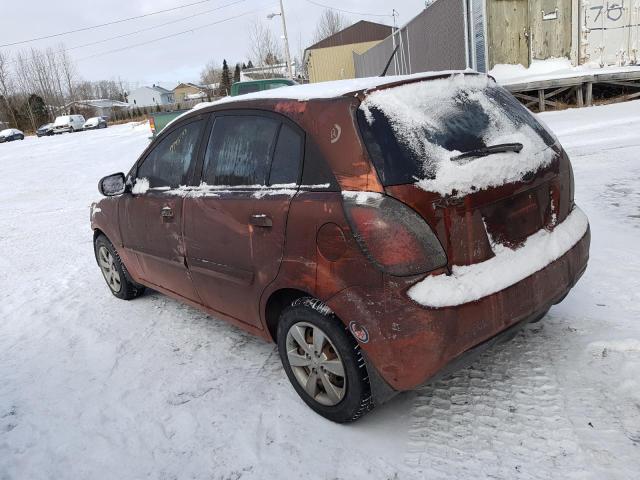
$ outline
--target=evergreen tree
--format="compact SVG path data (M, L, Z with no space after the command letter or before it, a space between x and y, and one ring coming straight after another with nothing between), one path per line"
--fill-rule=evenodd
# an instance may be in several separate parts
M247 65L247 68L252 69L250 68L254 68L254 66L251 60L250 59Z
M31 94L27 100L28 104L24 106L26 110L30 110L30 114L33 118L35 122L38 126L48 121L48 114L45 102L44 102L43 98L35 94Z
M245 64L243 61L242 68L241 66L242 70L243 70L247 68L246 62Z
M241 78L240 64L236 64L233 77L233 83L235 83L240 82Z
M229 95L232 81L228 65L225 58L225 60L223 60L223 64L220 85L220 90L223 95Z

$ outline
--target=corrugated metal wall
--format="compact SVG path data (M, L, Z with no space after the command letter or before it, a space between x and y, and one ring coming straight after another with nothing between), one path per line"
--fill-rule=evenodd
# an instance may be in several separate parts
M471 31L470 35L472 39L471 47L472 49L470 67L480 72L487 72L486 46L485 29L485 13L484 8L485 4L484 0L469 0L469 4L471 27Z
M437 0L412 20L396 34L387 38L382 42L361 55L354 54L356 78L380 75L394 48L394 40L401 45L388 71L387 75L466 68L467 65L464 0Z

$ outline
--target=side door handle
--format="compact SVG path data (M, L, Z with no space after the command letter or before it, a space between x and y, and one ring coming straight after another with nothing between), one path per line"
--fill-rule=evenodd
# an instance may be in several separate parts
M168 220L173 218L174 216L174 214L172 210L169 206L164 206L161 210L161 217Z
M272 227L273 223L271 218L265 214L252 214L250 217L250 224L255 226L262 227Z

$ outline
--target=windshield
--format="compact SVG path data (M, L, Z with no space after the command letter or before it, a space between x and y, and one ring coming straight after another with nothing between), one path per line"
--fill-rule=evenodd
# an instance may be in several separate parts
M516 180L529 171L534 171L550 162L553 155L547 148L555 143L554 139L535 118L512 95L485 76L460 74L449 78L419 82L373 92L362 102L357 114L359 126L371 158L385 186L417 182L426 189L444 194L471 191ZM464 161L454 160L462 153L504 143L520 143L523 147L521 151L500 152L481 158L469 157Z

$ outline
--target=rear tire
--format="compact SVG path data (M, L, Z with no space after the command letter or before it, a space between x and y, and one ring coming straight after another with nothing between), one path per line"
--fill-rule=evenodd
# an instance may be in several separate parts
M283 366L288 377L295 390L305 403L318 414L334 422L343 423L355 421L374 408L365 360L358 344L332 312L318 300L307 297L296 300L282 312L278 325L277 337L278 349Z
M139 296L145 291L145 287L134 282L131 278L125 266L122 262L115 248L105 235L100 234L94 241L94 251L97 263L112 294L118 298L125 300L130 300Z

